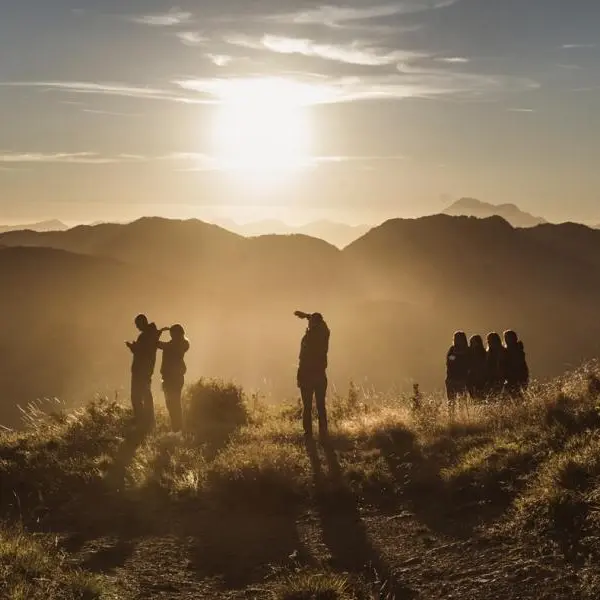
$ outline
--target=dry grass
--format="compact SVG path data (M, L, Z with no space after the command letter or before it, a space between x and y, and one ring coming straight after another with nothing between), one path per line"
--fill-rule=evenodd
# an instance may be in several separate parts
M169 434L166 419L160 416L156 433L142 439L132 426L129 411L111 402L99 402L70 415L42 416L36 408L28 411L29 428L19 433L0 433L0 508L5 518L21 521L29 527L69 522L73 528L92 522L114 527L114 514L129 510L138 515L177 507L179 502L192 503L193 510L229 507L250 512L289 510L300 512L344 491L379 509L399 504L410 509L424 522L444 521L444 528L485 526L537 547L557 550L575 564L585 565L600 558L600 429L598 367L592 363L548 385L533 387L520 402L501 399L488 405L462 404L451 421L441 397L423 397L416 409L410 397L382 396L351 386L348 395L330 398L331 432L330 454L336 459L326 475L318 476L302 437L298 405L271 408L248 402L241 389L218 382L200 382L189 391L185 403L186 432L182 435ZM341 578L308 575L291 579L277 598L358 598ZM25 538L17 536L1 543L13 573L21 572L16 566ZM49 565L40 558L47 551L35 548L22 564ZM24 584L13 575L13 598L38 597L14 595ZM62 581L62 569L50 576ZM90 581L79 573L72 581ZM600 583L591 576L590 590ZM461 507L470 508L456 517Z

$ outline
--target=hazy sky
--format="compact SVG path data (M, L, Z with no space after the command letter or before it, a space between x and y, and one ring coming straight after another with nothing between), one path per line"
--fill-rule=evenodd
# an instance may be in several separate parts
M0 222L56 216L68 220L135 217L143 213L183 216L284 217L297 221L325 215L348 221L375 221L391 215L412 216L439 211L452 199L466 195L493 202L516 202L524 209L554 220L600 221L600 117L600 4L599 0L349 0L324 4L311 0L179 0L176 5L159 0L0 0Z

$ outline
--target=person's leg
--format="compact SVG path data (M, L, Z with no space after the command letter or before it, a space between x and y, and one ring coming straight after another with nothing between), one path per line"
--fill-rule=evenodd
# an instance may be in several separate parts
M141 424L144 416L144 397L143 399L144 389L142 383L139 377L132 373L131 382L131 400L134 419L137 424Z
M303 406L303 426L305 435L312 436L312 405L314 389L312 385L302 385L300 388Z
M327 437L328 433L328 429L326 405L326 395L328 382L326 377L325 376L315 387L315 394L319 423L319 433L322 438Z
M163 388L165 395L165 401L170 417L172 429L175 432L181 431L182 427L182 413L181 398L183 383L176 381L163 382Z
M145 381L144 404L144 408L146 423L149 431L152 431L155 427L155 421L154 404L152 390L152 385L151 378L149 378Z

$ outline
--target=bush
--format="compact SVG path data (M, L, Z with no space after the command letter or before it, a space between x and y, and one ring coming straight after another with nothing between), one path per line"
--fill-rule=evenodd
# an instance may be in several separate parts
M197 440L206 442L210 445L222 445L227 442L232 433L249 422L250 416L248 405L242 389L236 385L218 380L211 380L201 379L189 389L186 395L184 407L184 421L186 430L193 434Z

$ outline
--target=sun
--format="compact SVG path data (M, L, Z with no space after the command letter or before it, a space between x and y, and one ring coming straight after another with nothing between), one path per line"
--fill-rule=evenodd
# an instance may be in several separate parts
M241 79L224 81L220 91L221 101L214 124L214 139L217 165L221 170L237 172L261 181L272 181L306 167L310 160L311 126L307 106L306 88L288 80L271 78Z

